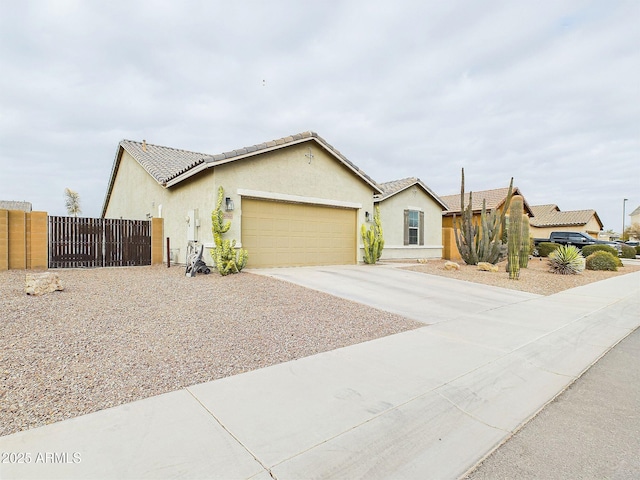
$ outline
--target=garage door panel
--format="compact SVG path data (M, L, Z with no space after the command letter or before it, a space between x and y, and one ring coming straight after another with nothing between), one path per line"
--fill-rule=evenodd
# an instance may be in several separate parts
M298 204L242 198L242 243L249 253L248 267L254 267L343 264L352 264L356 262L357 235L356 220L356 210L304 204Z

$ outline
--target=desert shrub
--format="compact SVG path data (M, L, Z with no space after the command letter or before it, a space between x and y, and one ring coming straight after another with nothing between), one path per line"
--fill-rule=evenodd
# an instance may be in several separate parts
M585 258L597 251L603 251L611 253L614 257L618 257L618 252L616 248L612 246L604 244L596 244L592 245L587 245L582 248L582 253Z
M578 274L585 270L585 260L578 248L572 245L563 245L548 254L548 262L552 273L567 275L572 274Z
M631 259L635 259L636 253L636 248L626 245L622 245L622 253L621 257L624 258Z
M640 255L640 245L639 245L635 247L636 253L638 255Z
M614 257L611 253L604 251L597 251L589 255L586 259L586 268L589 270L600 270L617 271L617 257Z
M560 244L549 242L540 242L537 247L538 255L541 257L547 257L549 254L560 246Z

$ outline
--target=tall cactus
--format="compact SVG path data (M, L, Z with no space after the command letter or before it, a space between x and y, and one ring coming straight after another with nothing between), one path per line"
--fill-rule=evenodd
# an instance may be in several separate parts
M530 229L529 218L527 214L523 212L522 221L521 248L519 254L519 262L520 268L527 268L529 259L530 249Z
M510 279L519 279L520 267L520 253L522 249L523 217L523 199L520 195L516 195L512 198L509 210L508 235L507 241L508 253L508 261L507 268Z
M214 239L214 244L217 246L221 244L222 240L222 235L228 231L231 225L231 220L224 222L224 215L222 209L222 205L224 194L224 190L221 185L218 190L218 195L215 210L211 212L212 227L212 231Z
M363 223L361 227L361 232L364 248L364 261L368 264L375 264L381 256L382 251L384 247L384 243L383 232L380 217L380 211L378 206L375 206L373 222L368 231Z
M212 227L212 231L214 239L214 246L210 251L216 267L221 275L225 276L231 273L239 273L246 265L248 258L248 252L241 248L236 251L236 240L222 239L222 235L228 231L231 225L231 221L224 221L224 215L222 209L222 205L224 194L224 190L221 185L218 190L218 196L216 204L216 209L211 213Z
M465 263L472 265L476 265L481 262L497 263L504 254L504 249L500 234L503 228L505 216L511 201L513 185L512 177L502 212L495 210L487 212L486 203L484 199L480 218L480 222L473 222L472 193L469 193L469 200L465 208L464 203L464 169L462 169L460 204L461 208L461 217L459 223L454 213L453 220L453 225L457 248Z

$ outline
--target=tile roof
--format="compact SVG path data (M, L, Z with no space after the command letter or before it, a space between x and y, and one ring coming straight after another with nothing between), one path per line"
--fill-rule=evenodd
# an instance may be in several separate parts
M571 226L586 225L594 216L601 227L603 226L595 210L562 211L555 205L551 205L552 208L548 208L550 205L543 205L541 206L535 206L531 207L534 212L536 212L534 217L530 219L530 224L535 227Z
M158 183L165 184L188 172L201 164L206 163L206 168L236 160L287 146L287 145L311 140L315 140L336 156L356 173L365 179L379 190L378 184L314 131L305 132L254 145L241 148L218 154L206 154L148 144L143 149L143 143L127 140L120 141L120 146L129 152Z
M123 140L119 143L112 169L106 196L103 205L102 215L105 214L119 165L122 153L125 149L161 186L170 187L205 169L285 147L309 141L314 141L319 144L340 161L349 169L372 187L375 193L382 193L380 186L369 176L316 133L312 131L308 131L266 142L214 155L166 147L128 140Z
M375 197L376 201L383 201L392 196L414 185L420 185L436 202L440 204L443 210L447 209L446 203L437 195L423 182L418 177L409 177L407 178L381 183L379 185L382 191L382 194Z
M119 145L132 155L149 174L160 184L164 184L171 179L208 160L212 157L206 154L160 146L127 140L122 140Z
M548 204L544 205L532 206L530 207L534 215L535 218L540 217L549 214L553 211L560 211L560 210L557 205L553 204Z
M32 205L30 202L22 201L4 201L0 200L0 209L5 210L15 210L27 212L32 212Z
M491 210L500 207L505 201L508 191L508 187L482 191L472 191L472 208L474 212L479 212L482 208L483 200L486 200L486 206L487 210ZM448 211L444 214L448 216L460 213L460 193L449 195L439 197L448 205ZM533 212L524 198L524 207L526 212L533 216ZM517 194L523 196L518 187L513 186L513 195ZM466 207L469 197L469 192L465 192L464 204Z

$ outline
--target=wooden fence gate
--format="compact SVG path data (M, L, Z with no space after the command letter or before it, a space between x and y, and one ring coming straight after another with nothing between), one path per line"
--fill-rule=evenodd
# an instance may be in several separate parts
M49 268L70 268L151 265L151 221L92 218L84 218L49 216L48 223L49 253L48 264Z

